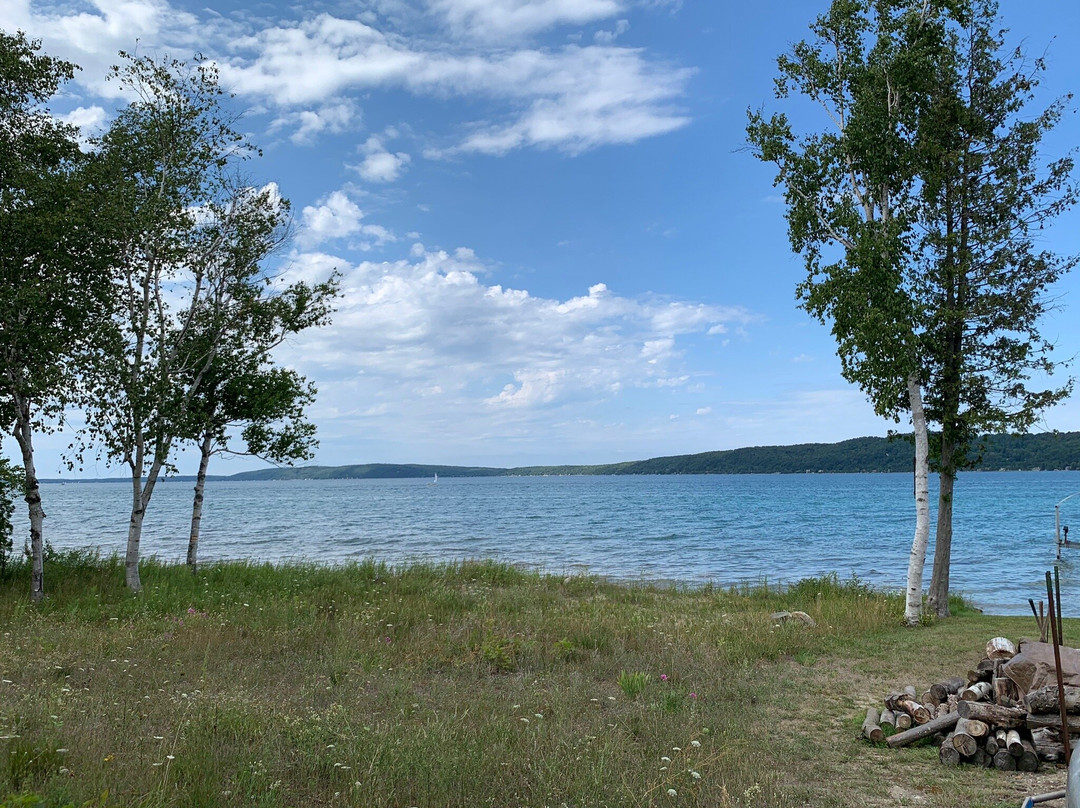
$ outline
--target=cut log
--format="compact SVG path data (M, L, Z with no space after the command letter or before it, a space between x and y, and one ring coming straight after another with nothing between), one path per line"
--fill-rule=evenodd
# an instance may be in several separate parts
M997 637L990 640L986 646L986 657L993 660L1009 660L1017 654L1017 649L1014 643L1004 637Z
M902 693L912 700L916 700L917 696L917 691L913 685L909 685L902 688Z
M1043 728L1032 731L1032 741L1037 753L1042 761L1055 763L1060 762L1065 762L1065 755L1064 746L1057 731L1049 728Z
M1025 738L1022 742L1024 748L1023 753L1017 760L1017 770L1024 772L1037 772L1040 765L1040 761L1036 750L1033 744Z
M1007 747L1010 754L1018 758L1022 755L1024 750L1020 735L1017 730L1009 730L1006 737Z
M995 660L983 659L977 665L975 669L968 671L967 676L968 684L973 684L984 681L989 681L992 677L995 664Z
M898 730L906 730L912 727L914 722L911 716L903 712L895 713L895 725Z
M966 757L972 757L978 747L978 739L984 736L989 729L984 722L961 718L956 725L952 740L953 745Z
M992 732L986 739L984 747L983 747L991 758L996 754L999 749L999 745L996 738Z
M993 762L994 768L1004 771L1015 771L1017 766L1016 758L1009 754L1008 749L1001 749L994 755Z
M1006 707L985 702L973 701L961 701L956 710L962 718L979 720L995 727L1009 729L1023 726L1028 715L1023 709Z
M1056 714L1059 712L1058 689L1056 685L1051 685L1031 692L1024 698L1030 713L1052 713ZM1066 685L1064 689L1066 712L1073 715L1080 714L1080 687Z
M950 733L941 745L939 749L939 760L941 764L951 766L958 766L961 761L961 757L960 752L956 749L952 743L952 734Z
M903 732L898 733L888 738L886 742L890 748L898 748L930 736L938 732L950 730L954 727L959 719L959 715L954 712L934 719L926 723Z
M1007 734L1006 729L1002 728L995 729L995 737L998 742L999 747L1005 748L1007 744Z
M988 753L983 747L978 747L969 761L974 765L982 768L986 768L992 766L993 760L993 756Z
M886 699L886 706L897 714L898 718L901 713L905 713L913 719L915 723L924 724L931 720L932 716L928 710L905 693L900 695L892 694Z
M882 711L879 718L880 725L884 728L886 725L895 729L896 721L895 714L890 710L887 709Z
M931 685L930 691L939 702L944 702L950 694L958 694L965 686L965 681L959 677L951 677L943 681Z
M866 717L862 726L862 732L864 737L873 742L878 743L884 740L884 735L883 731L879 725L880 717L879 711L875 707L871 707L867 711Z
M1061 721L1058 715L1041 714L1029 713L1025 722L1026 726L1032 730L1044 727L1061 728ZM1067 716L1067 724L1069 733L1072 734L1080 733L1080 716Z
M969 701L980 701L988 699L993 689L991 684L986 681L981 681L973 684L962 691L961 696L962 700Z
M922 695L920 702L922 704L926 707L931 710L940 704L940 700L935 696L931 690L927 690Z
M1019 694L1015 684L1008 677L1002 676L995 676L992 681L993 691L993 700L996 704L1006 706L1014 706L1018 703Z
M939 717L943 715L947 714L952 711L951 706L946 702L938 705L935 709L934 713L935 717Z

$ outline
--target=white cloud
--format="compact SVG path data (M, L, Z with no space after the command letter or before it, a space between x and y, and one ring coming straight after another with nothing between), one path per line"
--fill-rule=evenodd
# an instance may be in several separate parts
M469 250L429 251L417 244L412 259L389 262L363 262L344 271L342 292L332 326L302 335L283 357L316 380L320 390L319 406L347 421L383 402L390 404L397 429L472 429L480 433L514 427L526 430L525 423L555 408L598 406L630 391L685 389L691 378L684 368L680 341L723 320L742 322L750 317L742 310L663 300L626 298L597 283L581 296L561 300L534 296L527 291L480 282L489 271ZM311 280L332 265L325 255L296 255L294 273ZM309 260L317 269L304 275Z
M324 105L316 109L308 109L283 113L270 124L270 132L286 127L295 128L289 137L292 142L302 146L314 143L318 136L324 134L336 134L344 131L353 126L359 125L361 117L360 110L352 100L342 99Z
M624 19L619 19L612 30L599 30L594 35L594 41L601 44L611 44L616 39L630 29L630 24L628 20Z
M81 133L85 135L93 135L102 130L108 117L106 111L100 106L95 105L88 107L80 106L59 117L63 121L79 128Z
M371 182L385 183L395 181L407 164L411 162L411 156L405 152L390 153L384 146L380 137L372 135L359 149L366 155L361 164L348 166L360 174L362 178Z
M393 234L383 226L363 223L365 213L348 196L343 190L333 192L313 206L306 206L302 212L302 228L298 236L298 243L305 247L313 247L332 240L357 236L361 237L350 245L365 251L396 240Z
M310 20L268 28L235 43L235 56L221 65L223 79L239 93L262 96L285 107L310 105L355 89L405 89L418 95L459 96L489 100L503 107L502 122L479 123L459 146L427 151L432 157L460 150L500 154L523 146L556 147L574 153L608 143L627 143L685 126L690 120L676 105L693 70L648 60L642 50L607 46L569 46L558 50L506 49L452 51L426 49L357 21L322 14Z
M456 97L488 105L454 131L434 134L444 143L428 150L430 155L476 152L499 154L523 147L558 148L573 154L605 144L631 142L684 127L690 120L679 105L693 70L650 59L643 50L617 47L611 42L629 24L620 18L600 45L539 49L481 38L450 43L412 34L412 28L396 29L390 19L418 23L417 12L391 10L390 16L362 16L366 21L321 14L299 20L284 20L260 29L204 10L200 16L176 9L165 0L92 0L92 5L75 10L61 5L44 11L27 0L0 2L0 28L29 30L43 39L47 52L74 61L84 68L75 80L106 98L117 97L120 87L103 79L120 48L154 56L186 55L198 50L215 56L224 87L280 110L270 129L291 128L294 143L309 144L322 134L342 132L357 122L360 112L351 94L372 90L405 91L419 96ZM487 32L497 38L539 32L553 26L607 20L626 10L623 0L431 0L430 13L470 33ZM369 154L360 168L373 177L397 176L407 160L402 152Z
M703 407L697 409L695 414L699 416L703 416L708 415L712 413L712 407Z
M622 10L623 4L620 0L429 0L428 6L445 17L456 30L484 39L512 38L568 24L578 25L614 16Z
M140 52L168 43L188 54L199 49L199 43L213 38L212 23L175 8L166 0L97 0L78 4L78 11L67 5L55 6L50 10L28 0L6 0L0 4L0 29L11 31L20 29L41 40L45 51L53 56L70 60L84 69L76 75L76 80L109 98L119 94L118 85L105 83L107 68L115 63L118 50L134 51L140 42L148 44Z

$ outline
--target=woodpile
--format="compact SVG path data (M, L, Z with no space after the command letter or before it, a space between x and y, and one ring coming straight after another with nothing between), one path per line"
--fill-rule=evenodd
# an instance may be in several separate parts
M1058 685L1045 686L1024 694L1002 669L1018 652L1008 639L997 637L987 644L985 657L963 676L955 676L932 684L921 693L911 686L889 693L881 704L868 709L861 734L873 742L884 742L891 748L899 748L929 738L938 746L940 763L947 765L966 764L1009 771L1036 772L1042 762L1065 762ZM1064 686L1065 709L1071 746L1075 748L1080 740L1080 687Z

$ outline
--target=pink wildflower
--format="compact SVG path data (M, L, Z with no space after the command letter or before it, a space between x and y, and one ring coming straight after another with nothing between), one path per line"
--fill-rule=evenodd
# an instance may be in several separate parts
M668 679L668 678L667 674L661 674L660 679L661 681L665 681L665 683Z

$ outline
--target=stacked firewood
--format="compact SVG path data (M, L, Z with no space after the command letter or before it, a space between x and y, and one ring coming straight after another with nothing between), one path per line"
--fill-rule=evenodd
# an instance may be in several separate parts
M930 737L939 745L939 760L946 765L969 764L1006 770L1037 771L1041 761L1064 761L1057 687L1051 686L1022 695L1012 680L1002 674L1002 665L1016 654L1016 648L1008 639L998 637L987 643L986 657L963 677L956 676L933 684L920 696L912 686L886 695L882 709L875 707L869 709L863 725L863 736L875 742L885 741L893 749ZM1080 688L1065 687L1070 732L1080 733Z

